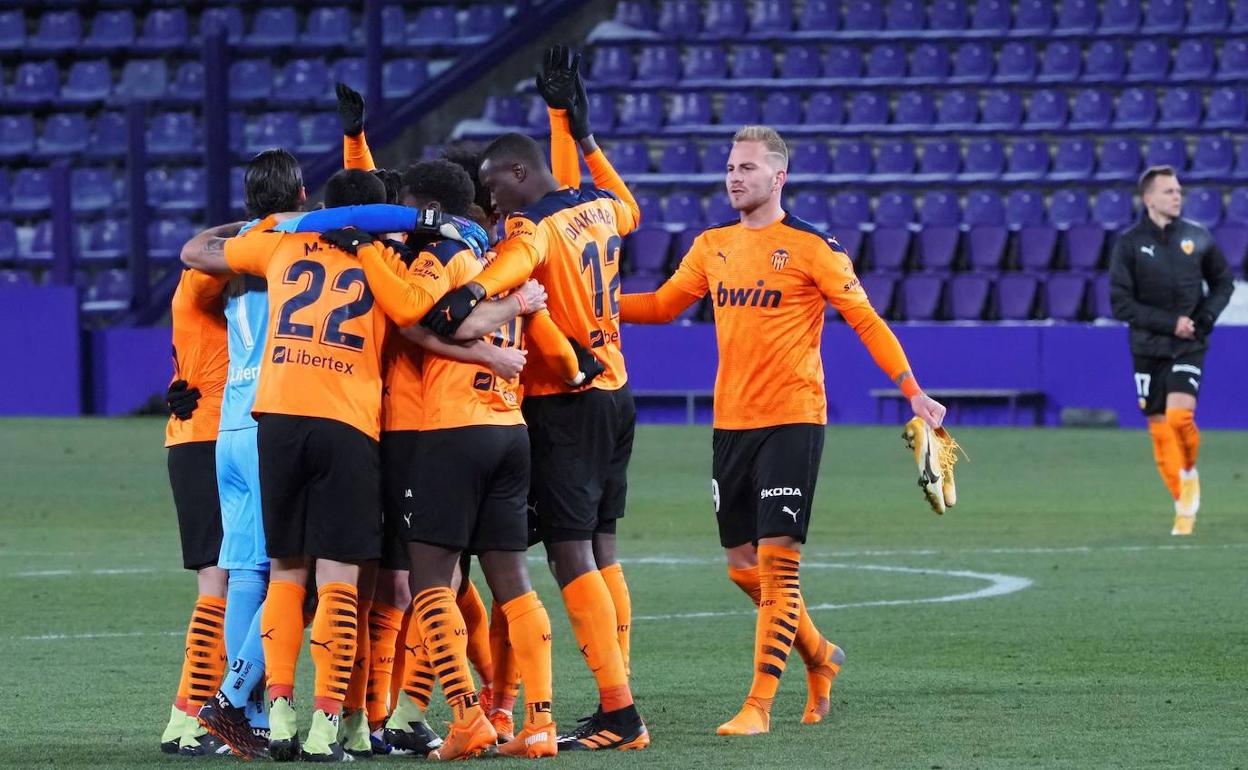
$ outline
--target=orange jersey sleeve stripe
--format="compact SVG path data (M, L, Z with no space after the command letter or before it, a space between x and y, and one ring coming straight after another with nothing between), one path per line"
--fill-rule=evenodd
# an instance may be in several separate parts
M551 161L552 173L561 186L579 187L581 183L580 154L576 140L571 135L567 111L548 108L548 112L551 130Z
M171 381L186 380L189 388L199 388L201 397L191 419L183 420L171 416L167 424L165 446L216 439L219 427L221 406L228 369L228 340L222 295L225 286L233 276L228 274L214 275L188 269L183 271L171 303L173 374Z
M355 137L344 135L343 141L344 169L359 169L369 171L375 170L376 166L366 139L364 131L362 131Z

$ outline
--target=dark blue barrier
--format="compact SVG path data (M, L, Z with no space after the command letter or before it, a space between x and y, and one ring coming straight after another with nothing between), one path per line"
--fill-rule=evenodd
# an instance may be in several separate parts
M114 327L92 332L91 390L94 414L121 415L132 413L144 405L154 396L164 394L171 379L172 372L171 333L169 327Z
M80 344L78 291L70 285L16 289L0 289L0 324L11 332L0 336L0 360L5 361L3 374L0 378L0 415L76 415L82 412L82 367Z

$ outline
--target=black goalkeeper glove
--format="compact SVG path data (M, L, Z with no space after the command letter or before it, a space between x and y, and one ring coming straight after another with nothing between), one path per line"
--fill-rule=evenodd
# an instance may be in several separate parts
M375 240L373 235L365 231L353 228L341 228L324 232L320 236L321 240L333 245L342 251L356 257L359 247L371 243Z
M179 379L170 384L166 394L166 402L169 408L170 414L180 420L185 420L190 418L197 407L201 395L198 388L188 388L187 380Z
M590 136L592 132L589 121L589 101L584 81L577 68L575 75L575 82L576 92L574 100L568 110L570 132L575 139L580 140ZM574 61L574 69L579 66L579 55Z
M571 336L567 338L576 356L579 370L577 379L568 384L576 387L585 386L592 382L596 377L605 372L605 366L587 349Z
M551 109L569 110L576 95L575 88L575 69L569 61L570 50L565 46L554 46L546 50L541 71L535 78L535 84L539 93ZM579 54L573 60L579 68Z
M1213 313L1206 311L1202 311L1193 319L1195 328L1195 335L1198 340L1205 340L1213 331L1216 319Z
M352 137L358 136L363 130L365 110L365 104L362 95L344 83L338 82L335 87L337 98L337 109L344 135Z
M450 338L481 300L484 290L477 284L471 283L452 291L443 296L426 315L422 320L421 325L440 336Z

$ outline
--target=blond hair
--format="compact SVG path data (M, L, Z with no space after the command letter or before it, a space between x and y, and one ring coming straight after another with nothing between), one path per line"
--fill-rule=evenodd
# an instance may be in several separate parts
M734 143L743 142L757 142L764 145L768 162L776 170L787 170L789 155L789 151L786 143L776 130L768 126L758 125L747 125L738 130L733 139Z

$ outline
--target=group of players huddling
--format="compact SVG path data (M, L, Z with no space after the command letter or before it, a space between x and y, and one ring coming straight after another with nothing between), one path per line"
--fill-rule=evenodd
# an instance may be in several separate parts
M789 152L775 130L746 126L735 136L724 182L740 220L706 229L671 278L654 293L620 296L620 240L639 224L639 206L592 137L578 55L555 47L546 54L536 85L551 110L551 165L531 137L500 135L477 156L417 162L401 173L375 169L363 134L364 100L347 86L337 86L346 165L325 186L325 208L299 214L306 197L298 162L283 149L262 152L246 168L245 201L251 221L210 228L184 245L185 270L173 300L174 380L169 389L168 461L186 567L198 571L199 594L188 630L182 680L161 748L171 752L332 761L404 752L448 760L487 753L544 758L568 750L645 749L651 741L630 690L631 601L615 549L636 420L621 349L620 323L666 323L710 292L720 357L715 396L712 496L730 577L758 607L752 684L740 712L717 729L721 735L765 734L779 679L794 647L806 665L809 692L802 723L820 723L845 653L821 635L804 608L798 576L822 449L826 407L819 339L830 300L916 412L907 432L924 473L924 492L939 511L953 502L952 451L937 433L945 408L922 393L895 337L873 309L837 241L781 209ZM525 551L542 541L582 654L599 687L599 709L560 736L553 721L550 617L530 584ZM295 666L307 626L315 677L311 727L300 741L294 707ZM453 716L443 739L424 720L436 679ZM467 575L473 554L493 596L490 612ZM522 684L525 710L517 731L512 710ZM581 186L581 153L594 182Z

